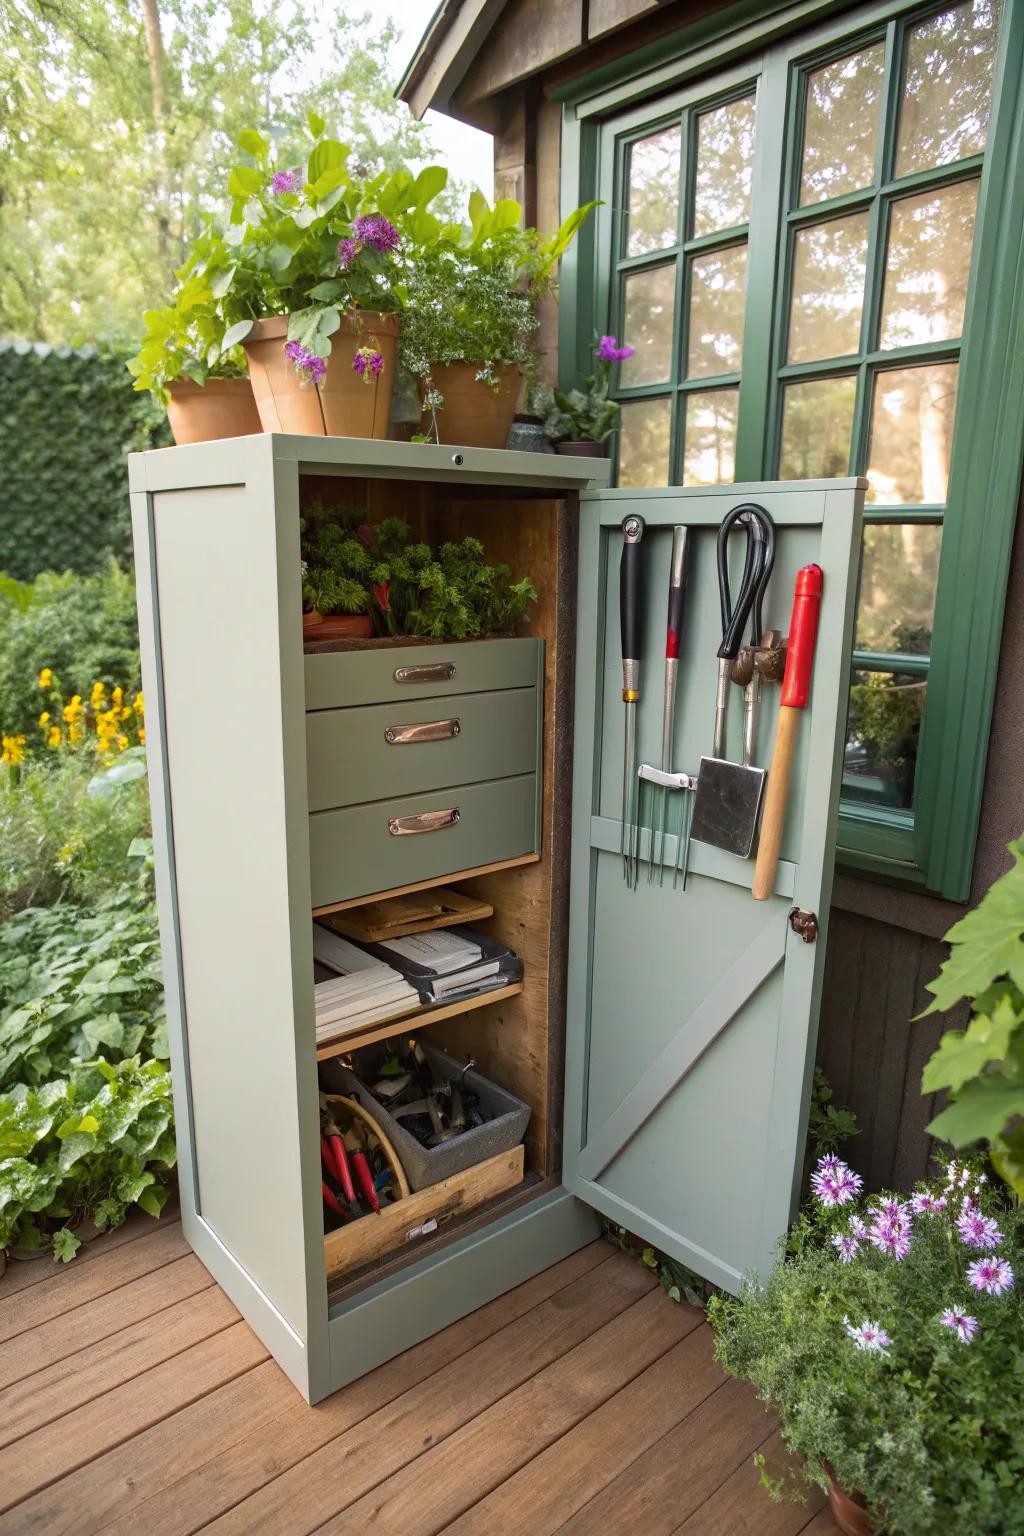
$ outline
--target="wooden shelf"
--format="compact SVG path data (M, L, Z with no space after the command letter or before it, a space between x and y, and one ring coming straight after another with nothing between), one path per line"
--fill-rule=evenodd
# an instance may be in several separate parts
M359 1048L426 1025L469 1012L489 1004L501 1002L523 992L522 982L481 993L449 1004L426 1005L357 1032L350 1032L331 1040L317 1043L317 1060L326 1060Z
M521 866L539 863L541 856L535 852L505 860L433 877L429 879L312 908L313 919L319 916L349 909L438 886L454 884L466 880Z

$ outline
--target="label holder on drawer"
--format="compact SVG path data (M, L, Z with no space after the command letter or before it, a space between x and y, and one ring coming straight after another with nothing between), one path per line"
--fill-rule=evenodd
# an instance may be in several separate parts
M450 740L459 736L461 732L461 721L457 718L452 719L386 727L384 734L385 741L390 745L405 745Z
M394 681L399 684L425 684L450 681L457 676L456 664L449 661L396 667L394 671Z

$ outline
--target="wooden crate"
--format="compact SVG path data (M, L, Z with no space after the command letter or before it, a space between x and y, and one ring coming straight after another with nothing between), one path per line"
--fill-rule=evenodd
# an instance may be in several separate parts
M383 1255L429 1235L441 1225L520 1184L524 1175L525 1148L521 1145L386 1207L379 1215L369 1215L324 1236L327 1277L331 1279L350 1272Z

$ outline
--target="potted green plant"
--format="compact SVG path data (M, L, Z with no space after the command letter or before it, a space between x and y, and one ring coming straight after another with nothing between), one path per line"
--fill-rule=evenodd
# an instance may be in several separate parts
M919 1185L910 1196L888 1193L861 1198L861 1180L833 1153L820 1160L812 1179L814 1202L793 1228L785 1251L764 1281L751 1277L738 1298L714 1298L710 1309L718 1358L729 1372L752 1382L778 1415L788 1449L804 1458L790 1485L772 1485L774 1495L799 1494L801 1482L828 1489L839 1529L858 1535L883 1528L891 1536L1006 1536L1024 1529L1024 1309L1015 1282L1024 1258L1024 1211L977 1164L950 1161L941 1176Z
M254 163L236 165L230 173L231 222L224 235L228 271L218 293L223 348L243 344L264 430L384 438L388 437L400 317L406 298L409 266L419 248L438 237L444 228L428 207L448 181L445 169L429 165L415 176L403 169L370 177L349 164L348 147L325 135L325 120L311 112L306 123L312 141L304 166L271 165L269 141L252 128L240 135L239 144Z
M855 748L859 746L866 755L865 774L878 782L880 799L885 803L905 805L912 789L926 686L922 679L906 677L899 681L891 681L881 674L870 673L851 687L848 721L848 738Z
M209 222L178 274L179 286L172 303L147 311L140 351L127 364L137 390L149 390L165 407L176 444L255 434L262 430L243 351L236 345L226 345L217 310L217 290L223 278L223 244L216 228Z
M343 509L326 510L317 502L303 518L301 540L304 638L322 641L343 638L370 638L374 634L370 580L373 564L369 552L373 539L372 531L364 524L361 514Z
M505 447L524 374L532 364L538 300L553 287L560 259L594 204L573 211L555 235L545 238L535 229L521 226L522 208L514 199L499 200L492 209L479 190L469 196L470 232L447 228L423 246L409 274L408 302L400 346L401 361L421 382L425 437L468 446Z
M621 410L617 402L608 397L613 366L634 355L635 349L627 345L619 346L614 336L602 335L595 349L596 364L593 372L583 379L582 384L565 393L546 385L538 386L534 397L536 406L543 418L545 431L559 453L578 456L601 457L606 456L608 443L618 425Z

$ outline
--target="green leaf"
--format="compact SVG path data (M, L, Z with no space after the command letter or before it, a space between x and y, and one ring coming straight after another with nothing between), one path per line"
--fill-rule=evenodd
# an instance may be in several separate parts
M229 195L234 198L246 199L250 196L258 194L264 190L265 177L257 168L245 166L237 166L232 169L229 177L227 189Z
M430 165L420 171L413 184L412 193L414 206L421 210L447 186L448 172L446 168L436 165Z
M329 167L313 182L310 188L310 196L313 201L320 202L336 190L344 186L348 180L347 170L344 164Z
M83 1023L82 1030L93 1054L101 1044L115 1050L123 1049L125 1030L123 1023L118 1013L101 1014ZM83 1122L82 1129L97 1129L97 1123L86 1127Z
M312 110L307 111L307 129L313 139L317 139L324 133L326 125L324 118Z
M53 1248L55 1259L65 1263L72 1261L83 1244L68 1227L62 1227L53 1235Z
M994 1139L990 1148L990 1158L997 1173L1016 1193L1019 1198L1024 1199L1024 1126L1019 1126L1005 1136L999 1136Z
M270 148L268 141L255 129L247 128L239 135L238 144L239 148L261 161L265 160Z
M949 1142L958 1148L979 1140L991 1140L1001 1134L1012 1117L1024 1113L1024 1079L996 1074L968 1082L960 1093L927 1127L929 1134Z
M471 191L468 201L468 208L473 234L473 245L478 244L485 236L490 224L490 207L487 200L479 189L475 188Z
M154 1185L141 1192L136 1202L142 1209L154 1218L158 1219L169 1196L169 1190L163 1185Z
M1023 1021L1008 997L1002 998L991 1015L977 1014L972 1017L966 1031L950 1031L943 1035L936 1051L924 1068L922 1079L922 1092L929 1093L945 1088L958 1092L968 1080L979 1076L990 1061L1005 1059L1014 1032Z
M64 1138L61 1145L58 1161L58 1165L61 1172L66 1172L78 1161L92 1152L97 1144L97 1137L90 1132L76 1131Z
M118 973L121 967L121 961L117 959L106 959L92 967L82 979L80 983L81 988L86 991L103 989Z
M221 352L226 352L243 341L249 334L254 323L251 319L243 319L230 326L225 332L221 344Z
M944 938L953 947L937 978L927 986L935 998L924 1014L949 1009L962 997L976 997L1000 977L1009 976L1020 990L1024 990L1024 838L1007 846L1014 860L1013 867L992 886L977 907L954 925Z
M349 147L334 139L322 139L312 150L308 160L307 180L313 187L324 173L333 168L345 168L349 154Z

